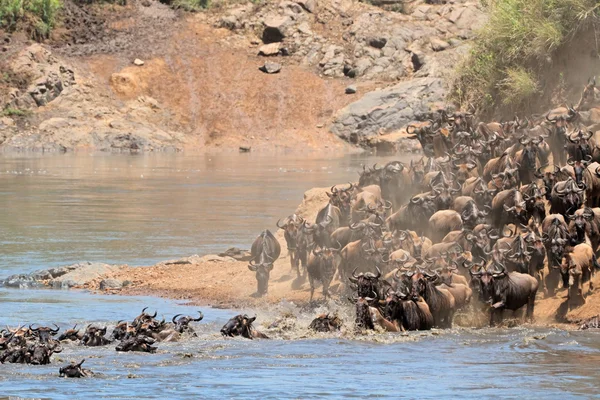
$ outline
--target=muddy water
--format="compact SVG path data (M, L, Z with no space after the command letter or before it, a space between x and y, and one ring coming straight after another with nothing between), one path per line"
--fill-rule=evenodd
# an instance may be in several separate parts
M220 252L231 246L248 248L255 236L267 227L274 231L277 219L289 215L301 201L304 191L309 188L357 179L357 173L362 163L380 161L363 156L340 158L297 156L260 156L251 154L202 156L176 154L120 155L75 154L30 156L4 155L0 160L0 276L86 260L135 265L148 265L162 260L190 255Z
M160 344L158 354L117 354L112 346L91 349L69 344L50 366L0 365L0 396L61 399L86 398L363 398L369 396L381 398L476 398L513 397L588 398L596 395L599 377L600 342L597 332L575 332L527 327L401 334L381 334L358 337L349 332L315 337L306 331L311 317L301 314L291 304L280 309L258 311L259 321L269 324L285 311L299 316L292 330L266 330L273 341L223 340L217 332L224 322L239 311L203 309L206 319L195 325L200 337L173 344ZM6 156L0 159L0 205L0 275L87 260L141 265L189 254L219 251L231 245L247 246L255 234L295 208L306 188L354 179L361 163L375 161L361 156L333 160L297 157L150 155L79 155L57 156ZM57 323L63 328L94 322L109 326L119 319L132 319L143 306L159 309L159 316L195 312L195 308L156 298L97 296L74 291L10 290L0 288L0 324ZM95 378L79 380L57 379L58 365L86 357L86 366L96 372ZM337 306L348 326L352 326L352 310Z

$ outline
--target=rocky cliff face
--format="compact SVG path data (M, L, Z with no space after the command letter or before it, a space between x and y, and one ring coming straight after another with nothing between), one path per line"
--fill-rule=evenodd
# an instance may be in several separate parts
M445 106L446 83L455 63L468 50L469 40L486 19L477 2L457 0L439 6L416 1L409 6L390 0L380 5L388 9L403 9L402 13L350 0L302 0L238 4L195 15L176 13L157 1L134 2L116 12L92 6L90 35L79 25L58 39L43 45L11 41L6 62L0 68L25 79L18 85L3 85L7 92L0 94L4 116L0 120L0 144L6 148L62 151L79 148L119 151L179 150L185 148L225 148L250 147L254 149L339 147L335 137L360 145L372 143L374 138L394 134L412 120L425 118L430 111ZM65 10L76 16L83 12L70 2Z

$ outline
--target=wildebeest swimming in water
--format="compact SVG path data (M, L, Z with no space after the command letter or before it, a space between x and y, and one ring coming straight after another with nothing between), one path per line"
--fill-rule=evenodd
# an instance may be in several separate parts
M264 339L268 339L268 336L258 331L254 328L252 324L256 320L256 316L251 318L246 315L237 315L229 320L223 327L220 332L225 337L230 337L241 336L248 339L260 338Z
M323 332L325 333L330 332L339 331L342 325L342 321L337 315L323 314L313 320L309 326L309 328L317 332Z
M76 365L75 362L71 362L70 364L59 369L59 377L75 378L79 378L92 376L93 372L90 370L82 368L82 364L84 363L85 359L84 359Z

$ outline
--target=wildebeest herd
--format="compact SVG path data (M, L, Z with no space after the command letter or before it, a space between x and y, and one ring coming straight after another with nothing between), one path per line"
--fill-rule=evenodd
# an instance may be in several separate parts
M358 182L334 186L327 193L329 200L312 222L294 214L277 222L277 227L283 230L292 268L299 277L308 277L312 302L316 284L321 282L325 299L331 296L330 287L336 276L340 284L336 289L340 297L349 297L356 307L356 326L373 329L376 324L389 331L414 330L451 327L456 311L469 305L472 311L488 313L491 326L501 321L504 311L526 309L527 318L533 319L536 297L555 297L560 284L567 289L567 309L579 307L593 289L592 276L599 266L596 258L600 240L600 151L592 135L598 126L589 126L589 108L600 105L595 79L589 80L577 105L555 108L541 116L492 123L477 122L471 113L438 111L424 121L407 126L408 136L420 142L425 156L407 163L393 161L381 166L363 167ZM269 274L281 250L276 237L266 229L254 242L249 269L255 272L260 296L267 293Z
M195 337L196 333L190 323L202 321L203 315L201 311L197 317L178 314L172 317L171 322L166 322L164 318L160 321L156 319L157 313L149 314L145 307L140 314L131 322L125 321L118 321L112 330L111 334L107 336L107 327L98 327L91 324L84 329L78 329L77 325L59 334L60 329L56 324L53 328L45 326L36 327L32 325L19 327L12 329L8 326L0 331L0 363L15 363L37 365L46 365L51 363L51 356L56 353L62 353L65 344L74 343L81 346L94 347L116 345L115 350L119 352L138 352L155 353L158 348L156 344L160 342L175 342L187 337ZM237 315L229 320L223 327L220 332L224 337L232 337L239 336L249 339L268 337L254 328L253 323L256 318L245 315ZM94 375L90 370L82 368L83 360L78 363L72 363L60 368L59 373L61 377L79 378Z

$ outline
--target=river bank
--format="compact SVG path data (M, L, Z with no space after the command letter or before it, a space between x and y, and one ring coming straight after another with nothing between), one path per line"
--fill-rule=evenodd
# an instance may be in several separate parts
M217 255L193 256L169 260L143 266L113 265L98 263L84 263L74 266L32 273L14 278L11 285L4 281L5 286L30 287L33 280L43 287L84 289L106 294L156 296L184 301L189 304L234 309L252 308L258 310L285 302L290 302L301 308L309 308L310 286L307 278L298 278L291 269L282 230L273 230L282 247L282 253L270 275L268 295L256 298L256 274L247 268L247 253L242 251L237 254L231 253ZM567 296L567 289L559 289L555 297L547 298L539 290L535 308L535 326L576 328L579 321L600 315L600 292L595 292L587 297L587 304L568 312L565 308ZM317 213L328 201L326 194L328 188L313 188L304 193L304 199L294 213L313 221ZM317 287L314 298L318 304L333 311L340 306L340 302L323 303L321 289ZM345 299L341 282L334 280L330 287L330 292L335 298ZM474 326L485 325L487 320L474 317L459 325ZM595 288L600 286L600 274L593 278Z

